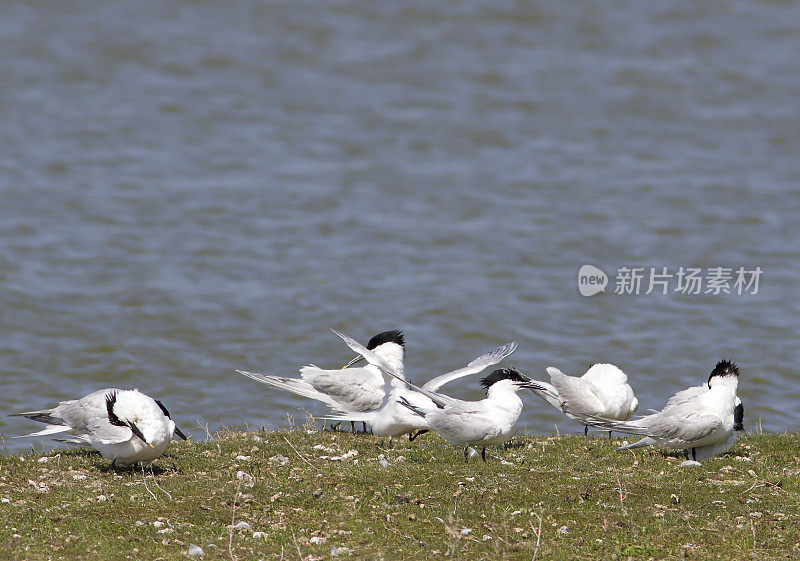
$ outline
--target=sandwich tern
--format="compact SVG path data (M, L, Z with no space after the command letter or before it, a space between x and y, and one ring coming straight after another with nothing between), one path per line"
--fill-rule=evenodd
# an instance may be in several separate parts
M360 413L333 415L324 419L335 421L365 422L370 424L374 435L387 437L391 439L409 433L409 440L414 440L417 436L431 430L425 418L413 412L399 402L401 398L410 404L423 409L436 407L436 403L428 396L403 384L388 387L381 407L376 410ZM441 386L456 379L483 371L488 367L501 361L515 351L517 347L516 342L510 342L478 357L462 368L437 377L424 384L421 388L436 393ZM391 380L397 380L391 376Z
M313 365L306 366L300 369L300 378L282 377L239 370L237 372L261 383L321 402L336 412L346 414L369 412L380 408L386 395L384 375L379 368L371 364L354 368L349 367L362 357L358 356L347 364L342 369L326 370ZM368 341L367 348L389 363L400 377L404 377L404 368L403 364L405 348L404 334L399 330L392 330L377 334Z
M627 381L627 375L613 364L593 364L582 377L567 376L557 368L549 367L546 370L550 377L551 383L536 381L535 383L543 387L543 390L533 390L535 394L571 418L583 423L582 419L588 416L616 420L627 420L638 408L638 400ZM586 435L590 426L584 422Z
M163 454L174 435L186 440L186 436L175 424L162 403L138 391L109 388L93 392L79 399L60 402L56 408L12 414L49 425L45 429L29 434L24 437L59 435L67 435L73 437L68 439L55 439L66 443L94 447L103 457L112 461L112 466L117 464L128 465L140 462L148 464Z
M586 417L589 424L603 428L643 436L641 440L618 449L628 449L651 445L656 445L663 448L685 450L689 459L681 465L695 465L700 461L727 450L736 440L735 432L743 428L743 406L736 393L738 385L739 367L729 360L721 360L716 364L705 385L687 388L673 395L662 410L631 421L618 421L596 417Z
M397 379L430 398L436 407L417 407L401 397L400 403L427 421L429 427L435 430L451 444L464 446L465 461L469 458L468 451L470 446L479 444L482 448L482 458L485 462L485 449L488 445L505 443L515 434L517 421L522 409L522 402L517 393L521 388L538 389L543 388L512 368L497 369L480 381L486 389L486 398L479 401L463 401L432 390L417 386L400 377L390 364L377 354L367 349L348 336L333 330L339 336L355 351L362 355L368 362L378 367L385 373Z
M400 396L400 403L421 417L450 444L464 446L464 458L468 462L470 446L480 446L482 459L486 461L485 452L488 445L498 445L507 442L516 432L516 424L523 405L517 393L522 388L532 389L539 386L532 385L531 381L513 368L504 368L495 370L479 381L486 390L486 397L479 401L468 401L456 400L442 407L418 407Z

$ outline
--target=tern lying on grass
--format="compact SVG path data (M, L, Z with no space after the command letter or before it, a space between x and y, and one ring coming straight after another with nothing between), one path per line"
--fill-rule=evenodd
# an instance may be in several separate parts
M587 434L589 425L581 419L587 417L598 417L615 420L627 420L638 408L638 400L627 381L627 375L617 367L611 364L594 364L582 377L568 376L555 367L546 368L552 383L538 381L534 382L543 387L543 390L534 390L535 394L569 417L585 424L585 434Z
M380 408L386 395L384 376L379 368L371 364L356 368L348 368L362 358L358 356L341 369L327 370L310 365L300 369L300 378L281 377L265 374L236 370L241 374L264 384L322 402L334 411L346 414L363 413L373 411ZM392 366L400 378L404 378L404 363L405 341L402 331L393 330L380 333L370 339L366 347L375 353Z
M11 416L22 416L49 425L45 429L25 436L69 435L74 438L56 440L66 443L92 447L100 452L103 457L112 461L112 466L117 464L128 465L140 462L147 464L163 454L175 434L186 441L186 437L175 425L162 403L136 390L125 390L110 388L93 392L77 400L64 401L52 409L19 413Z
M610 430L615 430L646 437L637 442L619 449L629 449L653 444L663 448L685 450L689 459L681 465L697 465L700 461L726 450L736 441L733 432L742 428L743 406L736 394L738 383L739 370L737 365L726 359L717 363L705 385L687 388L673 395L662 410L631 421L617 421L592 417L583 420L589 424Z
M512 368L497 369L480 381L487 390L487 397L479 401L464 401L405 382L412 388L429 397L435 406L422 408L401 399L400 403L426 420L429 427L436 431L451 444L464 446L465 461L469 461L468 448L473 445L482 447L482 457L485 462L485 447L494 444L503 444L515 434L517 421L522 409L522 402L517 393L522 388L543 389ZM384 373L400 379L390 364L346 335L333 331L338 335L355 351L361 354L371 364L378 366Z
M361 413L333 415L324 419L335 421L367 422L371 427L374 435L387 437L391 439L409 433L409 439L413 440L430 429L427 419L412 411L408 407L401 404L400 400L419 408L437 408L436 403L428 396L409 387L404 383L399 383L398 379L390 376L390 381L395 382L389 386L381 407L377 410ZM442 385L459 378L478 373L506 358L517 348L516 342L511 342L476 358L465 367L437 377L424 384L421 388L436 393Z

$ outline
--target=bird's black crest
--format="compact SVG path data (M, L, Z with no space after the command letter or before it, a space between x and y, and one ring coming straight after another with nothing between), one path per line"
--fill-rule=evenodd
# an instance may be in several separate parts
M106 399L106 407L108 415L109 421L112 425L119 426L129 426L120 420L114 411L114 406L116 402L117 397L117 393L114 391L107 394Z
M500 368L502 369L497 369L485 377L480 380L480 383L487 389L499 381L507 379L518 382L529 382L529 379L524 376L514 368Z
M744 408L742 403L739 403L734 410L734 423L733 430L740 431L744 430L743 420L744 414Z
M169 413L167 409L160 400L155 400L156 403L163 413L167 418L171 418Z
M404 333L400 330L391 330L389 331L385 331L374 336L370 339L367 345L367 350L372 350L385 343L395 343L404 348L405 346Z
M709 384L711 379L715 377L730 376L739 376L739 367L735 363L730 360L720 360L716 365L709 377Z

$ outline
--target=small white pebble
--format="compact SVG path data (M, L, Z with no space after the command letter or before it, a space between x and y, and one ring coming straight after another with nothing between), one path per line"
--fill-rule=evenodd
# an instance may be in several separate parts
M680 463L681 467L689 467L700 466L701 464L702 463L695 461L691 460L687 460Z
M256 442L263 442L263 438L257 435L252 435L252 440Z
M106 495L101 494L100 496L99 494L96 498L98 502L104 502L108 501L108 497Z
M151 523L156 528L161 528L165 526L165 524L164 522L160 520L157 520Z
M332 546L331 549L331 556L334 557L341 555L346 555L351 553L352 552L351 548L343 546L341 547Z
M73 474L73 479L77 481L84 480L88 479L87 478L87 475L79 473L77 474Z
M144 521L138 520L135 522L135 526L140 527L145 525Z
M50 459L49 457L45 456L41 457L36 461L41 464L47 463Z
M323 544L327 542L327 538L319 536L314 536L309 539L309 542L314 545L318 545Z
M251 456L247 455L237 455L235 459L238 461L249 461L251 458Z
M568 528L565 524L564 526L561 526L557 531L558 534L561 535L567 535L568 531Z
M378 459L379 464L382 468L386 468L390 467L388 462L383 454L379 454Z
M237 479L242 482L244 487L249 488L254 487L254 478L249 474L243 471L239 470L236 475Z
M170 528L164 528L160 530L158 530L158 533L163 534L170 534L174 532L174 529Z
M277 454L277 455L270 457L268 461L274 464L279 465L284 465L288 463L289 463L289 459L281 454Z
M235 530L251 530L251 527L249 523L245 521L239 521L234 525L228 527L232 527Z
M1 502L5 504L7 504L11 502L11 500L9 498L3 497L0 501Z
M264 538L268 535L264 532L260 531L255 531L257 532L253 532L252 537L255 539L259 539Z
M194 544L190 544L186 554L191 558L203 557L204 553L202 548Z
M462 536L466 536L472 533L472 529L470 528L463 528L460 532L460 533Z

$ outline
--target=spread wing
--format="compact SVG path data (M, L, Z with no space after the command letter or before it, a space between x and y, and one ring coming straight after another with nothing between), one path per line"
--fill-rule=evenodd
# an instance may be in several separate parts
M462 377L478 373L490 366L498 363L515 351L517 347L517 343L512 341L478 357L471 362L465 367L455 370L432 379L423 385L422 388L432 391L438 391L441 386L449 382Z
M350 337L333 329L330 330L344 340L347 345L355 352L363 356L365 360L378 368L385 374L393 377L423 394L428 396L435 403L442 407L450 403L455 403L457 400L436 392L421 388L407 381L385 360Z

